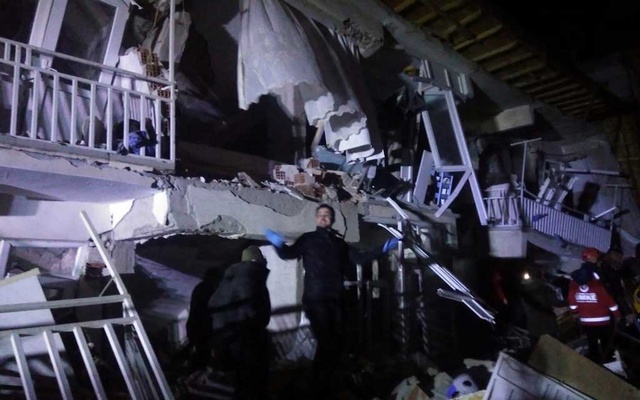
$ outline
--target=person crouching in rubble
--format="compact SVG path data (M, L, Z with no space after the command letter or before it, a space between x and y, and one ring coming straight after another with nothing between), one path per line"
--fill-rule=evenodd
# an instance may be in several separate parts
M217 289L207 303L212 316L213 348L217 358L235 372L234 389L234 400L259 400L267 398L269 362L269 336L266 328L271 316L271 307L270 298L266 283L269 272L265 259L257 246L249 246L242 253L242 261L227 267Z
M364 264L397 247L398 238L387 239L381 250L357 251L351 248L332 228L335 218L335 210L327 204L320 204L316 210L316 230L302 234L291 246L286 245L283 237L279 233L269 230L265 232L266 237L274 246L279 256L284 259L293 259L302 258L305 272L304 278L303 309L310 322L310 328L317 342L317 348L313 362L313 388L318 390L314 393L314 398L327 398L336 388L332 386L335 376L335 371L340 361L344 336L343 306L344 276L350 264Z
M582 328L588 339L588 358L597 363L603 363L609 358L611 353L609 349L613 335L614 323L611 317L612 313L616 324L620 317L620 313L618 307L613 298L594 275L592 262L588 261L583 264L581 268L573 272L568 295L570 309L577 314ZM592 260L589 256L585 258Z

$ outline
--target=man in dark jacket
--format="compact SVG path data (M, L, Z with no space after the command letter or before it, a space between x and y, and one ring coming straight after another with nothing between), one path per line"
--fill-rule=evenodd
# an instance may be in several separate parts
M217 355L236 372L234 399L243 400L258 400L267 398L268 374L268 332L266 328L271 317L271 305L266 283L269 271L266 267L266 261L257 246L250 246L242 252L242 261L227 268L217 289L209 300L208 306L212 316L212 326L214 349Z
M284 238L278 233L268 230L266 234L267 238L275 247L280 257L284 259L293 259L302 258L305 271L304 279L303 308L308 319L317 342L317 347L313 365L315 382L314 387L326 390L340 358L344 336L342 297L344 286L344 275L348 265L366 263L397 246L398 241L394 238L387 241L381 251L357 251L353 249L331 229L335 219L333 207L322 203L316 210L316 230L305 233L297 239L293 245L289 246L284 243Z

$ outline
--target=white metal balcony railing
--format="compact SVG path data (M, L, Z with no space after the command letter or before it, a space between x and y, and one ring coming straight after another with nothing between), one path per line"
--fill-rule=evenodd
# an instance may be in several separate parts
M526 197L522 199L522 212L527 226L537 231L548 235L562 238L564 241L580 245L586 247L594 247L604 252L608 251L611 244L611 231L595 224L569 214L544 205L540 202Z
M611 231L591 222L589 216L582 215L582 219L559 209L545 205L541 199L530 198L525 195L521 197L506 190L488 190L492 196L485 198L488 220L492 227L503 228L510 227L515 228L524 226L547 235L561 238L567 242L587 247L595 247L602 251L607 251L611 243Z
M122 317L94 319L89 321L65 323L40 323L33 321L21 328L0 328L0 341L9 342L18 371L24 397L29 400L40 398L86 398L107 399L114 395L107 389L118 380L123 383L130 399L173 399L173 395L128 291L113 262L86 213L81 212L81 217L104 262L111 277L103 291L113 282L119 294L93 297L30 303L0 304L0 315L30 311L47 311L55 309L73 309L90 306L101 307L121 304ZM115 370L99 369L85 337L88 333L94 335L104 334L111 354L117 364L120 374ZM46 344L46 355L50 358L57 384L57 389L44 384L41 376L29 361L31 357L40 356L34 350L34 342L40 340ZM63 361L67 360L72 347L76 348L88 376L89 382L77 382L83 377L77 376L72 382L68 374L74 370L64 367ZM69 338L65 345L56 345L62 334ZM17 388L6 386L12 393ZM29 351L26 341L32 346ZM46 393L37 393L45 389Z
M99 152L126 155L131 163L143 165L153 159L167 164L170 169L175 159L175 87L171 81L156 77L150 77L9 40L0 37L0 133L27 140L42 141L79 148L92 149ZM91 80L56 71L48 67L55 58L63 59L75 68L93 69L97 80Z

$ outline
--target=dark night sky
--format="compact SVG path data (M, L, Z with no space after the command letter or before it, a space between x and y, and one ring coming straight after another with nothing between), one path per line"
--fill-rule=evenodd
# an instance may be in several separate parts
M490 0L540 44L548 49L554 58L571 63L597 59L614 52L640 46L640 0L575 1L571 0L541 0L526 2L510 0Z

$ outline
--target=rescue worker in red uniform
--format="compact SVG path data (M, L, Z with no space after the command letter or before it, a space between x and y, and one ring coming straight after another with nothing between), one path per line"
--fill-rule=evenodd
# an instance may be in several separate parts
M601 283L594 276L593 270L588 261L581 268L572 274L573 279L570 284L568 297L570 309L578 314L580 323L588 339L588 358L597 363L603 363L609 358L609 354L605 354L609 347L613 333L614 325L620 317L620 312L617 304ZM612 322L612 314L616 320Z

